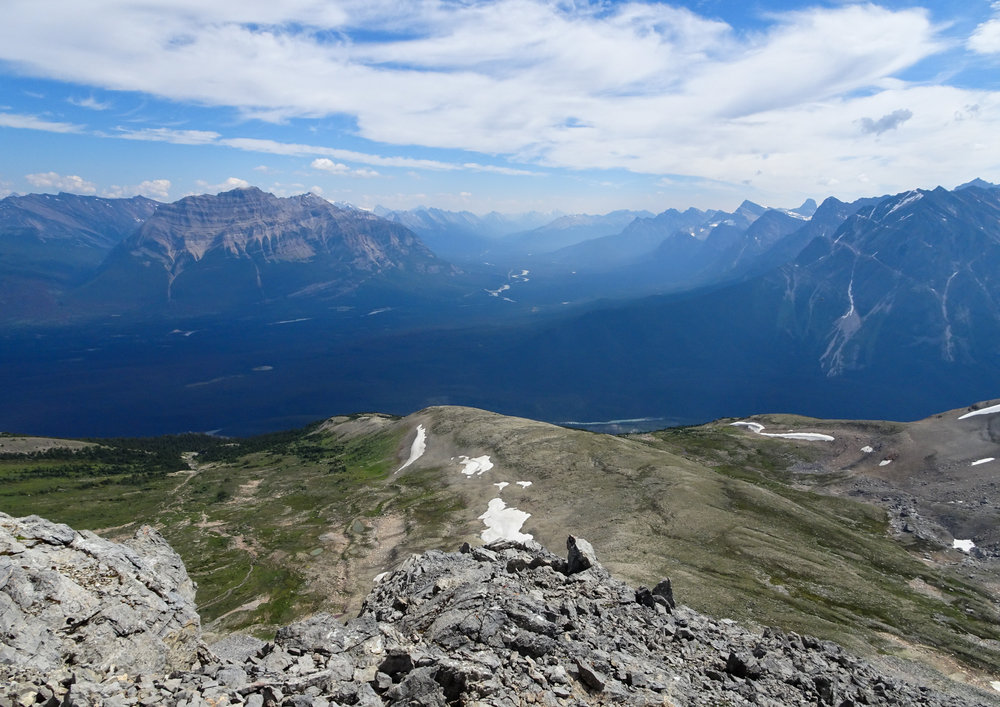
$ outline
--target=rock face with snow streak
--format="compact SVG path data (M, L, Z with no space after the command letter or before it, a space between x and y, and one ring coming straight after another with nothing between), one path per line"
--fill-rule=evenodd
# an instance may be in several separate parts
M781 705L989 705L970 693L953 698L891 678L832 643L771 630L751 631L726 620L716 621L674 602L669 582L637 590L610 577L585 539L570 538L568 561L532 543L498 542L485 547L464 546L458 554L433 551L411 557L375 585L357 618L344 622L323 613L279 630L272 642L232 637L219 643L215 655L203 650L191 670L169 673L148 667L145 675L88 668L81 655L63 665L10 663L23 654L13 647L0 664L0 703L82 705L277 705L323 707L334 705L459 705L582 704L677 705L744 704ZM27 546L52 548L97 547L94 537L36 519L4 519L7 557L27 556ZM147 532L138 542L142 553L120 546L106 557L119 555L143 570L160 568L172 576L179 568L156 535ZM59 612L53 597L35 602L37 610ZM63 566L63 578L50 577L54 585L70 581L74 569Z
M81 532L34 516L14 518L0 512L0 664L53 672L68 665L87 666L98 671L114 666L125 672L164 672L191 667L200 644L200 620L194 604L195 589L180 558L154 529L142 527L128 544L113 543L85 530Z

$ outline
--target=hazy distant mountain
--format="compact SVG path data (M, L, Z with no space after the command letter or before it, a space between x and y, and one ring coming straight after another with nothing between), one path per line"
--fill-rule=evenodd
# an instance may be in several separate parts
M536 254L547 253L579 243L604 236L611 236L619 233L638 218L653 218L653 213L646 211L619 210L600 215L576 214L563 216L535 229L504 238L499 246L513 252Z
M816 202L813 198L808 198L798 207L794 209L787 209L787 213L796 214L807 219L812 217L818 207Z
M986 189L1000 189L1000 185L991 183L980 178L976 178L972 180L956 187L956 190L972 187L976 187Z
M619 233L589 240L552 253L551 260L571 268L584 270L589 269L607 270L640 259L657 249L664 241L678 233L684 234L685 240L697 238L696 233L717 216L721 219L724 212L714 211L705 212L692 207L682 212L675 209L670 209L654 216L634 219Z
M214 195L192 196L162 207L144 225L113 251L97 276L80 293L87 300L100 305L162 307L188 312L219 311L235 306L286 298L333 296L348 292L375 276L391 272L424 274L448 272L451 268L431 252L412 231L365 211L340 208L310 193L283 199L251 187Z
M115 245L137 229L156 209L159 203L140 196L124 199L110 199L61 193L57 195L41 194L8 197L0 201L0 306L8 317L29 317L52 311L58 297L64 289L79 283L99 265Z
M533 393L533 404L524 414L550 417L563 410L593 419L684 415L703 419L761 409L839 416L908 419L993 394L1000 384L1000 190L969 189L913 191L865 204L833 230L830 226L854 207L830 199L819 208L807 232L815 236L795 259L768 273L735 284L638 300L545 324L503 340L504 360L531 360L531 368L518 367L516 375L494 375L490 382L509 410L519 410L513 396L521 379Z
M401 211L396 211L376 208L375 213L388 220L403 225L416 233L433 252L448 260L461 261L477 260L496 246L497 239L539 227L557 218L560 214L532 212L510 215L493 212L480 216L466 211L456 212L433 208L423 208Z

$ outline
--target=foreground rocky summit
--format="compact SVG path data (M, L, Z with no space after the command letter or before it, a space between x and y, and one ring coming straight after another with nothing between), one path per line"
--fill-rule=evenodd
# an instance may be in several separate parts
M179 560L153 530L144 527L129 548L37 518L14 519L0 514L0 705L298 705L523 705L617 704L680 705L949 705L990 704L988 695L955 697L888 677L834 644L771 630L752 632L728 620L717 621L675 604L669 580L636 589L610 577L587 542L570 536L566 560L535 545L501 542L482 547L463 546L459 553L430 552L408 558L396 571L378 578L358 617L344 623L324 613L280 630L271 643L235 634L208 648L200 644L189 581Z

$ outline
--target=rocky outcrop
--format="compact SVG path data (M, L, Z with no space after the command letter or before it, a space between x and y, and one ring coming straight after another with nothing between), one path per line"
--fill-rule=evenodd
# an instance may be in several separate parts
M200 642L200 620L194 604L195 589L180 558L154 529L142 527L128 544L113 543L86 531L81 532L34 516L17 519L0 512L0 664L52 673L71 666L98 674L113 668L129 673L163 673L192 667Z
M6 704L227 705L326 707L333 705L576 705L580 704L663 705L971 705L976 698L944 696L928 688L891 679L834 644L775 630L750 631L727 620L715 621L675 602L669 581L637 590L609 576L586 541L570 537L568 561L533 544L495 543L485 547L464 546L459 553L430 552L411 557L375 584L358 617L344 623L324 613L279 630L272 642L234 636L201 653L190 670L170 673L149 669L136 674L108 670L92 678L81 677L78 665L67 664L54 671L32 670L23 660L4 667ZM34 546L70 547L84 538L63 527L28 518L35 525ZM147 531L148 542L164 561L151 563L173 574L178 568L159 539Z

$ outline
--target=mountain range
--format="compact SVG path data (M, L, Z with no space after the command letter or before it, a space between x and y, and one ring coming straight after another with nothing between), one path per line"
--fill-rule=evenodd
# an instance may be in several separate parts
M620 211L601 217L557 217L546 226L523 230L538 214L512 220L424 210L421 229L437 223L479 230L455 265L436 255L417 234L397 221L307 195L282 199L250 188L159 205L147 200L100 200L93 197L10 197L0 202L2 243L29 244L7 250L3 294L5 384L26 403L0 415L0 428L68 433L84 420L89 434L149 433L236 425L227 431L261 431L308 420L330 410L384 409L399 414L434 403L467 404L554 421L594 421L641 418L691 423L729 414L776 410L831 416L913 419L989 394L1000 384L997 281L1000 189L979 180L954 190L919 190L845 203L833 198L788 211L745 202L734 211L669 210L655 216ZM532 232L551 249L567 232L585 240L546 252L515 254L526 242ZM507 262L483 262L480 245L510 242ZM116 403L114 415L95 415L94 388ZM141 393L122 381L126 372L153 388ZM620 227L620 233L591 237L605 229ZM36 256L51 246L51 260Z

